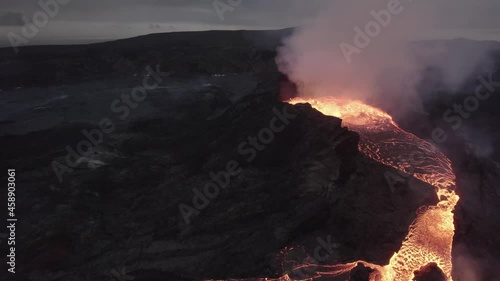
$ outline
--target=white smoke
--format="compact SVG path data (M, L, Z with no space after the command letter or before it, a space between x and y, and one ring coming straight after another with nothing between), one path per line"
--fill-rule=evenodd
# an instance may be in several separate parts
M441 76L439 87L454 91L460 88L465 79L469 77L484 60L487 44L470 44L464 41L457 42L451 49L449 44L442 42L435 43L425 42L414 43L416 39L425 38L437 28L451 22L456 24L461 15L454 16L449 14L457 10L456 5L466 5L470 13L479 12L463 1L446 2L454 7L444 5L442 1L382 0L366 1L361 4L357 1L340 0L330 2L315 19L297 29L293 35L285 40L284 45L279 51L277 62L281 71L299 85L300 95L309 97L322 96L345 96L364 100L370 102L398 105L401 100L410 101L415 99L416 87L422 82L424 70L434 68Z
M480 273L478 269L482 265L470 257L463 255L460 256L455 258L454 261L454 266L456 273L456 275L460 276L464 279L462 280L473 281L481 281L480 274Z

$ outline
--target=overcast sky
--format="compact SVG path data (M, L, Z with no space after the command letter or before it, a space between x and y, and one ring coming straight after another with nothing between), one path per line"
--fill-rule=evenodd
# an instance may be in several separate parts
M228 29L273 29L299 25L314 18L316 14L329 5L335 4L336 0L241 0L241 4L232 11L225 12L222 20L213 5L214 0L63 0L70 2L61 6L59 13L50 19L48 25L40 29L36 36L29 40L29 44L59 44L92 42L137 36L150 33L195 30ZM443 19L436 28L435 34L429 34L430 37L464 37L474 39L500 40L500 17L496 17L500 11L500 0L418 0L425 1L440 2ZM24 24L22 17L32 20L35 13L41 10L37 0L0 0L0 46L9 45L8 32L14 32L21 35L21 28ZM238 0L218 0L223 3L238 2ZM369 0L359 1L361 6ZM367 8L367 16L371 9ZM337 8L342 11L342 5ZM40 0L46 2L51 0Z

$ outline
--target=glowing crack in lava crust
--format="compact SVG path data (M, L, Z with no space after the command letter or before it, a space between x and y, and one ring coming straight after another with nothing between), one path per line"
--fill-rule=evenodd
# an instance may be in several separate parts
M349 272L360 263L375 270L370 277L370 281L411 281L414 276L414 271L432 262L436 263L443 271L447 277L451 281L452 262L451 253L454 233L453 210L459 198L455 193L455 176L452 171L451 161L433 145L399 128L390 115L381 110L356 100L343 100L330 97L315 99L309 99L295 98L289 101L290 104L309 103L314 108L326 115L340 117L350 130L357 132L360 136L359 151L376 161L412 175L417 178L435 187L439 200L438 205L419 209L417 217L410 227L400 249L392 256L388 265L382 266L360 261L345 264L331 265L317 265L305 264L299 265L292 271L307 268L315 268L316 276L305 280L328 280L332 277L339 277ZM250 279L254 280L275 280L280 281L293 280L289 273L277 279Z

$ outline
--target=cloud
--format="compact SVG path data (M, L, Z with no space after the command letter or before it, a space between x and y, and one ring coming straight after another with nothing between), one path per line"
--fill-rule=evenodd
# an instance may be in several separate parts
M40 32L40 37L45 33L44 43L50 43L50 36L59 43L62 39L59 32L70 33L72 38L81 38L94 37L114 39L139 35L136 31L128 34L121 34L121 25L127 28L152 23L166 28L154 29L156 32L194 30L225 29L275 29L301 25L316 18L316 15L335 5L337 10L334 15L341 18L350 15L349 7L344 7L343 0L244 0L232 11L227 13L222 22L213 6L213 0L117 0L79 1L73 0L61 10L57 17L52 20L50 26ZM495 13L500 7L500 2L496 0L483 0L479 1L461 0L442 0L438 1L424 0L412 2L438 3L436 7L447 11L440 22L444 28L478 28L491 29L500 28L500 19ZM28 0L1 0L2 10L22 12L29 19L39 8L38 1ZM4 23L0 22L0 45L6 37L7 27L22 23L13 15L8 15ZM372 1L364 1L351 6L356 6L366 14L373 5ZM120 27L114 28L111 24L104 30L89 29L94 23L116 23ZM145 29L140 28L144 34L152 32L150 28ZM489 33L490 38L500 37L500 33L497 35ZM417 25L422 25L425 21L419 21ZM30 44L38 41L33 39ZM410 0L400 0L405 3ZM351 26L344 26L347 30ZM95 32L95 36L90 35Z
M20 26L24 25L24 23L22 19L23 15L23 14L18 12L4 11L0 11L0 26Z

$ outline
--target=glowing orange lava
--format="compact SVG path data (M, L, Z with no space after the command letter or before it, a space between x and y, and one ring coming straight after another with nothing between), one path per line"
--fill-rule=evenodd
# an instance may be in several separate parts
M273 280L280 281L297 280L291 278L295 270L314 268L315 276L304 280L328 280L332 277L344 276L360 263L375 270L370 277L370 281L413 281L414 271L432 262L437 264L451 281L452 262L451 257L452 244L454 232L453 209L460 198L454 193L455 183L455 176L452 171L451 161L432 144L417 137L399 128L388 114L379 109L355 100L343 100L332 98L310 99L295 98L289 101L290 104L307 103L324 114L341 118L346 126L351 130L360 134L359 150L366 155L376 161L392 167L402 172L413 176L436 187L439 202L437 205L420 210L415 221L411 225L399 251L392 256L388 265L382 266L360 261L346 264L330 265L323 265L303 264L298 266L288 274L276 279L247 279L251 280Z
M447 276L448 280L452 280L451 274L452 266L451 254L454 231L453 215L452 211L460 198L454 193L455 183L455 176L452 171L450 160L430 143L402 130L395 124L390 115L377 108L367 105L360 101L350 100L341 100L332 98L306 99L296 98L290 101L291 104L308 103L314 108L326 115L339 117L350 129L359 133L361 137L359 147L360 151L374 160L397 169L403 172L411 174L415 177L436 187L439 200L438 205L421 210L417 218L411 226L400 250L394 254L388 265L381 267L374 265L364 264L380 271L383 281L411 281L415 270L431 262L437 263ZM394 155L396 150L399 155Z

